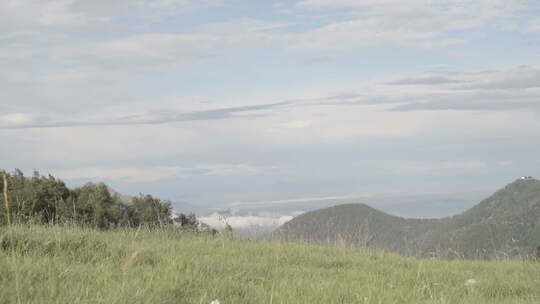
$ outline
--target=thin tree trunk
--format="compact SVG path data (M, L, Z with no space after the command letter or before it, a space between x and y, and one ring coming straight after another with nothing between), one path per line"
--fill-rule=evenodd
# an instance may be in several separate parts
M77 216L76 209L74 199L72 196L71 200L72 198L73 214L72 218L73 222L76 222L77 220L76 214Z
M11 221L10 206L8 198L8 190L7 173L5 172L3 172L3 182L4 186L3 189L4 199L6 211L8 225L11 225Z

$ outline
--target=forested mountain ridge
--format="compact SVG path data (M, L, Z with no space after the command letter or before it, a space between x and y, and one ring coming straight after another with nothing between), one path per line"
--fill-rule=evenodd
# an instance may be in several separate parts
M531 253L540 243L540 181L531 178L527 179L519 179L496 192L491 196L465 212L446 219L432 231L423 237L422 251L441 251L470 257L494 254L505 255L519 255Z
M363 204L345 204L301 214L277 229L273 234L283 240L292 241L310 241L334 244L339 243L355 246L371 247L401 252L406 247L407 243L416 241L419 236L433 229L440 220L407 219L387 214Z
M387 214L363 204L347 204L314 211L303 214L284 224L273 233L274 237L291 241L309 241L323 243L338 244L342 243L351 246L363 246L393 251L405 254L425 256L433 255L451 257L486 258L497 256L530 254L540 243L540 181L530 178L516 180L470 209L455 216L439 219L407 219Z

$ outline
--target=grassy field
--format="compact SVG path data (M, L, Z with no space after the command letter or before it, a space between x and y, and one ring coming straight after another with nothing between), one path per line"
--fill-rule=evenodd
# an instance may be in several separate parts
M102 232L77 228L15 227L0 229L0 303L209 303L217 298L222 304L237 303L507 303L540 303L540 263L513 261L486 262L427 260L407 258L387 253L309 245L272 243L232 240L220 237L196 236L169 231L130 230L110 232Z

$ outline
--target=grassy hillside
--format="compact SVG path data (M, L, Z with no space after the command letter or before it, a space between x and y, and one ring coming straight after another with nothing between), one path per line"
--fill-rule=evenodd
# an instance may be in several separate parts
M401 257L393 254L346 248L326 247L302 244L269 243L231 240L219 237L197 236L169 231L126 230L103 232L78 228L44 227L16 227L0 229L0 303L208 303L217 298L223 303L462 303L540 303L540 265L534 262L514 261L484 262L425 260ZM476 283L465 283L472 278Z
M407 219L389 215L362 204L347 204L306 213L295 218L282 226L274 233L276 237L294 241L302 240L323 243L337 244L341 242L354 246L363 246L422 256L435 255L441 257L489 258L508 255L514 256L531 254L540 243L540 181L532 179L515 181L469 210L455 216L441 219Z

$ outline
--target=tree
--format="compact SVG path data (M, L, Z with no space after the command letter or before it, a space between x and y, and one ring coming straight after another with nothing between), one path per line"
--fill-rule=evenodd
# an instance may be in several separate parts
M181 213L176 217L174 218L174 222L178 224L181 228L195 231L196 230L197 230L200 224L196 217L193 213L186 216L185 214Z
M172 215L172 208L170 202L165 201L161 201L160 199L152 197L151 195L146 195L140 194L139 197L134 198L133 203L134 212L134 216L132 220L132 225L137 226L144 224L152 226L157 226L162 227L166 225L172 224L171 213Z
M4 170L2 173L3 179L3 193L4 197L5 209L6 217L8 225L11 225L11 216L9 200L8 195L8 183L7 174Z
M25 177L22 171L16 169L11 175L0 169L0 190L4 192L0 196L0 225L10 224L15 221L22 223L31 222L45 224L56 224L71 223L101 229L110 229L121 226L134 227L145 225L156 227L165 227L173 224L171 202L163 201L150 195L141 194L130 202L124 203L119 195L113 195L105 183L89 183L81 187L70 190L63 181L50 175L46 177L35 171L31 177ZM200 224L194 214L182 215L175 219L182 227L194 231L199 231Z
M102 229L114 228L127 222L124 217L124 211L127 207L122 203L118 197L111 196L109 189L105 184L101 183L96 184L92 183L89 183L84 186L74 190L74 196L72 200L73 217L75 221L94 227Z

